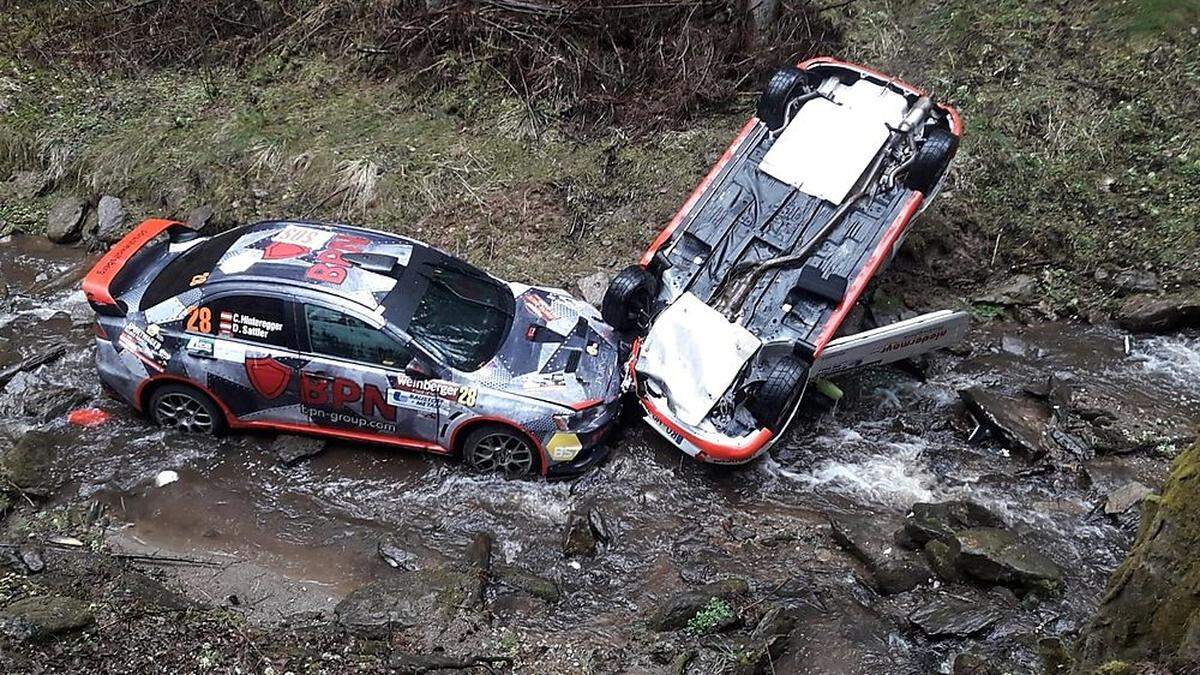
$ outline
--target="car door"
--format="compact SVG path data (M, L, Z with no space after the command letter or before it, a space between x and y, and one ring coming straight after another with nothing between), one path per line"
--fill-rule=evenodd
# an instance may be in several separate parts
M293 303L289 300L255 291L223 293L204 298L197 306L190 308L183 319L181 353L187 357L189 378L207 387L243 422L302 423L297 408L299 355Z
M384 330L382 325L319 303L307 302L298 307L298 325L302 327L301 346L303 356L309 360L300 375L301 407L315 424L394 437L421 443L437 443L440 404L435 396L409 397L392 396L393 383L400 378L413 353L406 341Z

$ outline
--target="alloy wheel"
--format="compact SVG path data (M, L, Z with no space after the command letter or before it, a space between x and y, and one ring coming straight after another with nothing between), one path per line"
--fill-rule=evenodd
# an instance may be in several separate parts
M510 476L525 475L532 472L534 457L529 445L517 437L510 434L497 432L480 439L472 452L471 463L478 470L488 472L501 472Z
M214 426L213 417L205 405L195 397L184 393L173 392L163 396L158 400L155 410L155 418L161 426L177 429L182 431L198 433L212 433Z

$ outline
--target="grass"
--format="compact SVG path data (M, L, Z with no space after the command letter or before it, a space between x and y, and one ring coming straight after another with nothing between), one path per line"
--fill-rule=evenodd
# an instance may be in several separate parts
M690 619L685 627L686 631L694 636L702 636L710 634L735 617L733 609L727 602L719 598L713 598Z

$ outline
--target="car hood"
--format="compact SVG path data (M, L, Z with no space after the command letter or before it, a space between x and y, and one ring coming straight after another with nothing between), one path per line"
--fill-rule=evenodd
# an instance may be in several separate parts
M496 355L476 376L483 384L515 394L567 406L574 406L597 400L607 402L617 397L620 387L618 342L611 328L604 323L594 308L563 291L511 284L516 299L512 328Z

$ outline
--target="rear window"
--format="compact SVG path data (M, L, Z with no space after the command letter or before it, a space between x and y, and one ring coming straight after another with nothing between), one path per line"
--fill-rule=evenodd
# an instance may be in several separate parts
M243 232L239 230L230 230L200 243L192 247L167 264L147 289L141 300L140 309L145 310L177 295L195 286L202 284L222 256Z

